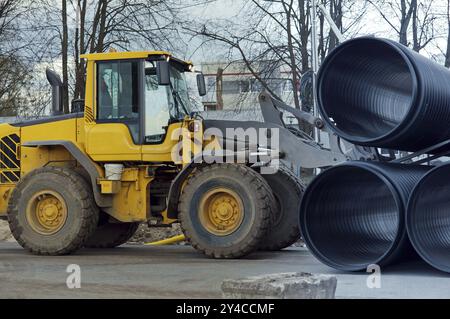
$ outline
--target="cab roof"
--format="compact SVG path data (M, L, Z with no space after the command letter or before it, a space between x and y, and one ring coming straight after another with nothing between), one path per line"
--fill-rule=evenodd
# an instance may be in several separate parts
M170 57L170 60L175 62L184 66L187 71L194 65L191 61L186 61L173 57L172 54L166 51L136 51L132 52L117 52L95 53L86 54L79 56L90 61L103 61L114 60L137 59L144 59L152 57L159 58L157 57L165 58Z

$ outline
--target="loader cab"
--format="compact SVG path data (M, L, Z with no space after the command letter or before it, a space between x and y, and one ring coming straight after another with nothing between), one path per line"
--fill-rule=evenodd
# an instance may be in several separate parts
M88 62L88 79L91 71L96 76L92 77L93 85L87 81L86 93L93 86L92 124L86 126L86 136L88 153L96 160L117 155L117 160L148 160L152 161L161 160L169 157L161 154L167 155L173 144L167 138L172 130L181 124L185 118L189 117L192 111L185 74L193 69L192 64L176 59L165 53L106 53L102 54L88 55L93 61ZM108 147L100 145L102 140L108 140L112 142ZM86 98L87 113L89 113L89 98L87 93ZM203 95L203 87L199 84L199 93ZM150 154L160 154L153 159ZM198 75L201 84L202 75Z

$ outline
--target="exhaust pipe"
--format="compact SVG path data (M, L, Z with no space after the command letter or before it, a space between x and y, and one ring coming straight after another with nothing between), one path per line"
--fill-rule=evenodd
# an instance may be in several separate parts
M63 91L62 93L63 84L59 75L55 72L49 69L46 69L46 76L48 81L52 87L52 115L59 115L63 114Z
M415 184L430 169L425 166L364 162L348 162L341 165L328 169L313 180L306 190L303 197L300 210L300 228L306 244L314 256L325 264L334 268L345 271L365 271L369 265L374 264L385 266L405 258L417 257L409 242L405 225L405 212L409 194Z
M412 243L418 254L427 262L432 266L442 271L450 273L450 182L449 178L450 174L450 164L436 167L420 180L412 192L407 211L407 230Z
M422 56L408 48L394 41L370 37L363 37L347 41L330 53L323 63L318 75L318 107L324 119L338 135L354 144L411 151L417 151L450 138L448 123L450 118L450 70Z

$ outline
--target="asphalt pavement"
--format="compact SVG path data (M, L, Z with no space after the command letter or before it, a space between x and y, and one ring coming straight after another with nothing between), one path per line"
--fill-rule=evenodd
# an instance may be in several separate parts
M336 298L450 298L450 275L436 271L422 261L404 263L382 270L380 280L381 288L368 288L367 281L378 283L378 281L371 281L368 273L343 273L321 264L304 248L291 248L278 252L259 252L238 260L218 260L208 259L189 246L126 246L113 249L82 249L76 255L52 257L31 255L15 243L2 242L0 246L0 298L221 298L220 286L224 279L283 272L307 272L336 275L338 282ZM80 288L68 289L67 280L72 288L78 285L73 276L80 270Z

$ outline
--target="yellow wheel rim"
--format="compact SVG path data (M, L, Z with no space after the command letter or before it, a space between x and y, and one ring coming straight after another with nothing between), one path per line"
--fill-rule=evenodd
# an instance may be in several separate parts
M34 195L29 202L26 209L26 217L29 224L34 231L44 235L52 235L58 232L65 225L67 218L67 206L62 196L56 192L49 190L45 190Z
M234 191L224 188L218 188L209 191L205 194L203 196L200 202L199 213L200 221L203 227L209 232L218 236L225 236L231 234L237 230L242 223L244 216L244 208L243 203L239 195Z

